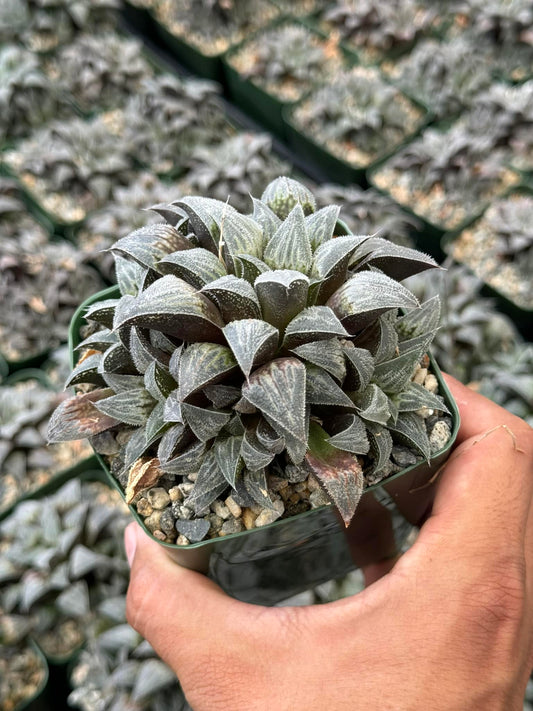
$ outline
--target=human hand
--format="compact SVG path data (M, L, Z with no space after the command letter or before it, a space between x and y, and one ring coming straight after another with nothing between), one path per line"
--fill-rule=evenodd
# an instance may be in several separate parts
M127 600L128 619L175 671L194 711L241 709L251 711L343 710L378 711L519 711L533 660L533 430L519 419L454 380L446 378L460 409L462 421L457 446L440 476L432 513L421 529L417 541L389 572L357 595L325 605L267 608L243 603L227 596L219 587L203 575L180 567L134 523L126 530L126 545L132 570Z

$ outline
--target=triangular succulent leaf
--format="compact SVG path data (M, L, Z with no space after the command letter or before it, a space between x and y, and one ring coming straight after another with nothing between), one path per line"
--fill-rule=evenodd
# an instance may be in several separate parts
M180 398L185 401L190 395L207 386L218 382L237 369L237 362L230 348L218 344L204 342L206 343L194 343L183 349L179 363L178 376Z
M252 286L247 280L231 275L226 275L204 286L201 290L206 296L216 303L222 315L223 320L227 323L236 319L257 318L261 318L261 310L257 296Z
M226 268L217 256L205 249L201 248L192 248L186 251L173 253L160 260L158 267L162 274L171 274L185 281L196 289L200 289L207 284L227 274Z
M308 275L311 266L312 258L311 244L307 233L304 215L301 205L297 204L286 219L282 222L277 231L269 241L264 250L263 259L273 270L294 270Z
M223 333L234 356L246 378L250 375L252 368L265 362L273 357L278 347L279 333L277 329L264 321L257 319L243 319L229 322L223 329Z

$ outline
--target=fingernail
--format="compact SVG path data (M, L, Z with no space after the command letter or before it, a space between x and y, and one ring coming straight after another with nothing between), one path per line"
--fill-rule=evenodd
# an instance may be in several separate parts
M127 525L124 536L126 556L128 561L129 566L131 567L134 559L137 542L136 532L134 523Z

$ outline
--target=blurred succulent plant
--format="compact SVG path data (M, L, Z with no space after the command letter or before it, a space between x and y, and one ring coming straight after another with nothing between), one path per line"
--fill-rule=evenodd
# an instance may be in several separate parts
M215 83L201 80L182 80L175 76L165 74L145 81L139 93L130 100L125 109L124 132L126 140L135 159L152 171L160 174L171 173L179 173L183 171L183 163L197 144L212 144L219 141L231 131L221 106L218 101L219 87Z
M122 550L122 535L128 516L116 493L98 482L83 483L75 478L63 486L53 495L42 499L22 502L0 525L3 542L0 576L2 583L0 603L5 613L0 628L3 643L12 644L29 635L35 638L47 656L58 658L67 656L83 642L92 611L102 601L123 593L127 585L127 567Z
M390 150L418 128L422 120L423 113L395 88L385 83L376 70L362 67L355 67L350 71L342 73L326 85L318 89L300 103L292 113L292 119L298 129L303 130L318 143L326 146L334 155L355 165L366 167L380 155Z
M180 186L182 193L195 194L200 193L208 197L224 201L229 199L231 205L238 210L245 212L252 208L250 195L260 193L279 174L287 171L288 166L273 154L271 138L266 134L240 133L212 146L199 145L193 152L187 164L187 172Z
M518 345L507 353L498 353L492 362L481 364L474 372L473 376L475 388L494 401L525 420L533 427L533 346L530 342Z
M423 34L427 34L431 29L437 13L437 8L430 3L421 3L417 0L395 0L385 3L381 3L374 0L338 0L322 12L321 17L325 27L338 33L341 40L356 51L364 62L379 62L391 51L397 52L406 49Z
M112 470L124 486L126 501L135 502L156 537L175 541L176 529L186 542L203 539L210 531L209 506L225 503L217 498L231 493L225 509L258 506L270 513L269 523L285 513L283 499L269 497L267 474L290 472L301 482L311 474L320 480L348 524L368 480L377 481L391 471L389 459L394 439L408 444L418 457L430 458L431 446L421 408L446 412L435 377L425 371L419 383L411 382L434 335L439 317L438 297L420 306L414 295L395 280L438 266L431 258L382 239L350 235L333 238L339 212L337 205L317 210L314 196L305 186L288 178L277 178L254 203L253 215L243 215L226 203L202 197L186 197L158 208L168 223L135 231L111 247L123 262L117 274L122 297L95 303L85 317L105 327L79 345L85 354L66 385L88 383L98 386L61 404L50 420L49 437L52 442L90 436L97 450L120 432L120 446L113 445Z
M25 136L34 128L57 116L60 109L66 113L66 105L61 103L55 87L42 71L34 54L23 48L13 44L8 44L0 48L0 145L4 142Z
M142 45L139 40L125 39L113 33L97 34L88 34L80 35L71 43L60 49L46 65L47 73L76 104L85 112L121 107L131 95L139 92L143 80L153 75L152 67L142 54Z
M4 154L4 160L33 194L49 214L61 222L74 223L83 219L88 212L99 207L109 199L113 187L131 182L133 171L133 159L121 134L123 128L121 112L101 115L89 122L77 118L66 122L55 122L36 132L28 139L19 144L18 148Z
M442 305L441 325L432 344L432 351L443 369L466 384L473 379L476 368L484 364L493 362L495 357L513 351L520 339L519 335L512 321L498 311L494 300L480 295L483 283L465 267L450 263L446 272L435 276L431 282L413 276L408 282L409 288L423 301L439 295Z
M533 296L531 288L531 275L533 271L533 195L516 192L493 202L481 218L461 233L450 246L450 252L455 259L467 265L485 282L522 308L533 309Z
M64 397L46 387L37 381L30 379L14 384L0 386L0 464L2 472L0 479L0 513L4 513L20 498L37 489L48 481L56 474L80 462L91 455L91 448L80 442L74 447L56 446L46 447L46 426L50 415Z
M11 18L15 17L15 22L11 27L15 34L11 34L11 39L17 39L33 51L47 52L70 40L80 31L92 32L115 27L117 23L118 11L120 7L120 0L4 0L0 9L0 32L3 25L9 25ZM18 8L14 9L14 4L19 4Z
M245 44L234 54L229 57L228 61L239 73L282 101L290 102L298 100L314 86L325 83L326 79L341 71L344 64L337 44L326 40L305 26L294 23L286 23L282 25L267 29Z
M46 229L30 215L24 202L19 184L13 179L0 176L0 260L5 252L6 243L12 240L14 243L18 243L22 250L30 244L32 249L37 249L46 243L48 237Z
M24 708L36 696L46 683L48 672L46 661L40 652L30 643L13 644L9 645L3 644L1 640L1 626L0 628L0 707L5 711L13 711ZM0 605L0 617L4 614Z
M466 220L479 214L490 200L503 193L520 179L518 175L507 168L504 156L495 147L493 137L470 132L459 122L446 131L433 128L426 129L420 137L401 149L372 175L373 183L379 188L385 190L398 202L409 207L418 215L438 225L442 230L453 230Z
M131 184L125 187L114 188L111 199L105 206L89 215L77 234L76 243L80 250L86 255L87 259L96 264L100 272L110 281L116 281L113 255L106 251L118 238L126 235L132 228L136 229L162 221L161 215L145 208L160 203L169 203L181 196L179 188L173 184L163 183L150 173L143 172L137 175Z
M341 204L343 211L343 219L352 233L371 234L378 233L380 237L385 238L396 244L408 247L414 246L411 235L421 229L420 223L416 219L405 212L391 199L370 188L365 190L357 186L345 187L333 184L323 184L314 189L318 207L324 207L330 204Z
M70 677L72 691L68 698L69 705L82 711L101 711L125 709L129 711L191 711L186 701L173 671L158 658L151 646L126 623L125 609L126 605L125 596L121 595L102 601L98 606L88 632L88 643L80 655Z
M215 56L224 52L231 46L237 44L252 32L267 24L279 14L279 9L272 3L267 0L160 0L155 8L156 18L174 34L185 39L187 43L199 49L204 55Z
M7 360L19 361L56 346L67 340L68 323L81 299L103 287L102 279L93 268L84 264L83 257L70 243L55 241L46 242L41 230L20 234L19 240L3 240L0 246L0 300L10 306L0 311L0 350Z
M490 56L484 47L473 43L471 39L459 37L447 42L439 42L433 39L426 39L417 44L410 54L404 58L384 63L382 68L390 78L407 94L429 107L431 112L439 119L457 114L466 107L470 106L475 96L489 87L492 81Z
M477 133L491 137L495 146L511 154L510 164L515 168L533 171L533 79L516 86L510 86L502 83L494 84L486 91L477 96L469 112L464 116L463 121L467 130L473 134Z
M518 42L533 45L533 8L528 0L468 0L470 12L473 16L473 25L477 33L488 38L496 45L512 45Z

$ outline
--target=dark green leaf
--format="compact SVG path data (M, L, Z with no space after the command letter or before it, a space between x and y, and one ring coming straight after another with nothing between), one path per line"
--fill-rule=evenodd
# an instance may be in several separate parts
M177 424L170 427L163 435L159 443L157 456L160 461L161 465L164 465L180 452L186 445L190 444L192 437L190 430L183 424Z
M207 386L218 382L237 369L237 363L229 347L211 343L192 343L181 352L178 371L179 395L182 400L186 400L190 395Z
M213 449L206 452L199 470L196 481L189 497L186 502L188 506L192 507L197 515L210 506L213 501L228 488L228 482L219 466Z
M241 447L243 440L243 436L233 436L226 439L220 439L215 442L213 449L216 460L227 482L234 488L235 482L237 476L243 468L243 463L240 455Z
M242 278L239 278L233 275L227 275L216 280L206 285L201 291L213 301L216 303L222 315L223 320L227 323L236 319L261 318L261 311L255 291L249 282Z
M419 350L412 350L402 354L388 361L383 362L376 365L373 376L373 380L384 392L392 394L398 393L405 388L412 378L415 369L421 358L422 354Z
M276 510L272 501L268 493L268 485L264 468L253 471L245 471L243 475L243 481L245 489L255 502L259 506L273 510Z
M398 407L400 412L416 411L424 407L448 413L449 411L441 397L429 391L421 385L412 382L407 385L406 389L401 392L398 397Z
M301 205L297 204L279 227L264 249L263 260L274 270L294 270L309 275L313 255L309 238L306 228L304 215Z
M144 373L144 386L154 399L164 403L166 399L177 386L176 382L167 369L155 361L152 361Z
M203 392L213 404L216 409L223 409L233 405L241 398L241 390L239 387L220 384L215 384L203 388Z
M408 277L431 268L439 268L438 264L429 256L414 249L408 248L379 237L371 237L357 250L353 260L358 269L364 266L372 265L399 282Z
M304 344L293 349L293 353L304 360L309 362L323 369L332 375L337 381L342 382L346 374L346 364L343 350L339 341L336 337L327 340Z
M234 258L235 266L235 272L238 277L244 279L253 285L259 275L270 270L268 266L264 262L257 258L249 255L242 255L242 254Z
M262 201L252 197L253 205L253 212L252 217L261 227L263 231L263 237L266 242L272 237L281 224L280 218Z
M110 249L114 254L118 254L133 260L145 268L159 271L158 262L170 254L178 251L191 249L191 243L170 224L159 223L142 227L115 242Z
M145 424L155 404L155 401L145 388L120 393L99 401L94 405L98 410L106 415L119 421L133 426Z
M312 306L304 309L292 319L286 327L285 336L283 343L283 347L287 349L293 349L303 344L323 340L327 340L333 337L346 337L349 335L341 323L331 309L325 306Z
M355 454L359 454L363 455L369 452L370 446L367 434L367 429L363 421L356 414L348 414L337 420L337 432L333 436L329 437L328 442L335 447Z
M311 276L322 281L317 299L319 303L325 303L329 298L346 280L348 266L351 256L361 242L368 239L364 236L347 235L338 237L319 246L314 256L311 272ZM316 217L317 213L311 217Z
M259 319L244 319L231 322L223 328L224 335L242 371L247 378L250 374L252 368L272 358L278 348L279 334L276 328Z
M308 404L315 405L330 406L355 410L355 405L335 381L330 374L321 368L311 364L306 364L307 375L306 384L306 400Z
M141 326L161 331L187 341L219 341L221 337L220 330L224 325L220 314L214 305L205 297L184 281L172 275L168 275L163 277L149 287L117 314L114 326L116 328L124 325Z
M332 239L340 211L340 207L335 205L329 205L305 217L305 223L313 251L314 251L321 245Z
M405 287L379 272L366 271L357 273L335 292L327 303L332 309L350 333L354 333L362 329L376 319L379 315L392 308L413 307L418 305L416 297Z
M357 406L360 417L367 421L376 423L386 425L391 415L388 398L382 390L375 384L371 383L362 393L358 394L355 401Z
M77 365L71 373L65 384L65 388L81 383L89 383L101 386L105 384L103 377L99 372L99 369L102 357L101 353L95 353L85 358L81 363Z
M161 469L165 472L177 475L178 474L187 475L198 470L206 455L206 446L205 442L195 441L184 449L179 455L161 464Z
M370 450L373 460L372 473L378 473L384 469L389 462L393 444L391 435L387 428L370 422L367 423L367 433L370 445Z
M85 349L94 349L104 352L109 346L118 342L117 335L108 329L104 328L89 336L79 343L74 350L81 351Z
M117 305L122 299L107 299L96 302L88 307L84 315L85 319L87 320L96 322L109 329L113 328L113 324L115 309Z
M439 326L441 310L440 297L436 296L421 304L420 308L411 309L404 315L397 320L396 327L401 339L405 340L431 332L435 332Z
M428 462L432 454L425 426L425 422L423 418L411 412L406 412L399 415L396 423L389 424L389 428L394 438L401 443L413 448L420 452Z
M142 289L148 270L138 263L115 254L115 270L116 278L121 296L127 295L136 296Z
M374 360L371 353L367 350L363 348L356 348L350 342L346 342L341 345L346 358L347 370L347 374L344 386L344 390L354 390L361 391L365 389L370 382L375 366Z
M256 471L265 467L272 461L275 455L264 446L258 439L254 430L247 430L244 435L240 453L245 463L247 469L251 471Z
M285 442L284 437L279 435L276 431L265 419L261 418L258 423L256 430L256 435L259 442L270 452L275 454L279 454L285 449Z
M162 274L171 274L184 280L196 289L200 289L204 286L227 274L224 264L219 260L217 256L205 249L201 248L193 248L187 251L177 252L169 255L159 262L159 268Z
M182 402L181 407L184 419L198 439L204 442L216 436L224 426L230 420L230 414L195 406L188 403Z
M300 272L288 270L267 271L257 277L254 287L260 303L264 320L283 332L288 323L301 311L306 307L309 285L309 279Z

